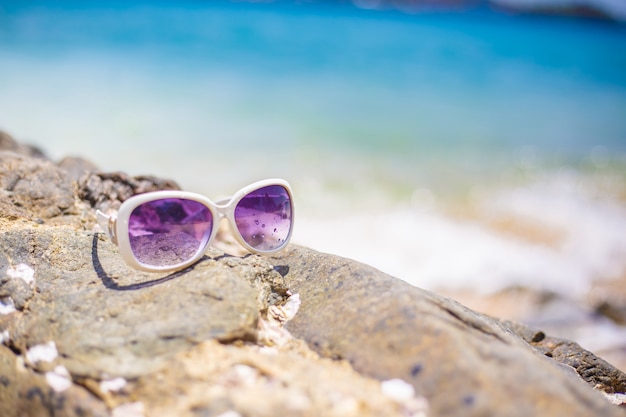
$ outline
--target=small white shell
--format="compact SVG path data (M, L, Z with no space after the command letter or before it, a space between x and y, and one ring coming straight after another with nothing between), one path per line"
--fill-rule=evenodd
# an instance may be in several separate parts
M101 381L100 385L100 389L103 393L112 392L118 392L126 386L127 382L124 378L120 377Z
M298 311L301 304L301 300L299 294L292 294L287 300L284 305L280 306L270 306L269 311L268 319L276 322L280 324L283 324L293 319Z
M144 417L145 408L142 402L135 402L131 403L126 403L114 408L112 411L112 417Z
M229 410L217 416L218 417L243 417L239 413L233 410Z
M6 330L1 333L0 334L0 345L2 345L6 344L11 341L11 335L9 335L9 331L7 330Z
M42 361L45 362L51 362L55 360L58 356L58 352L54 341L51 341L45 344L37 345L33 346L27 351L26 356L27 361L32 364L35 364Z
M29 266L23 263L21 263L14 267L9 267L7 270L7 274L10 278L17 279L21 279L28 284L33 284L35 280L34 277L34 270Z
M394 400L399 402L403 402L409 400L415 396L415 390L413 386L405 381L401 379L392 379L381 382L381 389L384 395Z
M420 396L416 396L414 387L412 385L401 379L396 378L384 381L381 382L381 390L383 394L392 400L401 405L404 410L404 415L411 417L427 417L427 412L429 408L429 404L426 398Z
M283 313L284 311L285 321L289 321L294 318L299 310L301 303L300 295L296 293L290 296L282 307Z
M269 322L259 318L258 325L258 341L263 344L267 346L282 346L289 342L292 338L291 334L279 324L275 322Z
M0 298L0 315L5 315L13 313L17 311L15 307L15 305L11 297L2 297L4 298Z
M247 365L240 364L233 365L229 374L229 382L234 385L238 386L242 386L246 387L253 386L259 377L259 372L257 369Z
M57 365L53 371L47 372L45 376L48 384L56 392L62 392L70 388L72 384L71 376L67 369L61 365Z
M10 341L10 335L8 330L5 330L0 333L0 344L5 344Z

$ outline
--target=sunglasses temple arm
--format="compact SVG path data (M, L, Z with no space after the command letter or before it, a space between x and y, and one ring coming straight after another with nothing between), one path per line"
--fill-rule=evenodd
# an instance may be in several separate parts
M117 245L117 240L115 230L116 216L108 215L99 210L96 211L97 222L101 229L101 230L105 231L112 242Z

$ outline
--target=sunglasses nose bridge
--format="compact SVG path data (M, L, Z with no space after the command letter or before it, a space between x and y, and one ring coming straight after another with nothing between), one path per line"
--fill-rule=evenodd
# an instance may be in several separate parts
M230 214L233 210L231 206L231 200L229 199L226 199L222 200L218 201L220 202L215 203L215 211L217 215L218 219L216 220L220 221L223 219L228 219L230 222L231 218L230 220L231 215Z
M227 197L229 198L223 198L219 200L216 202L215 203L216 206L224 208L228 206L232 199L232 197Z

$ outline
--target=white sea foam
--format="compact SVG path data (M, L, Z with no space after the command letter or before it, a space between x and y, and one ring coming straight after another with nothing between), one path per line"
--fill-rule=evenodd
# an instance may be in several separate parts
M598 193L586 186L575 176L557 175L523 187L505 189L488 195L477 204L478 217L462 218L453 217L431 205L426 210L421 207L401 207L383 212L346 213L342 216L329 217L317 216L307 219L299 219L294 240L319 250L341 255L369 264L418 286L430 289L472 289L484 292L492 292L514 285L521 285L577 295L587 291L594 280L619 277L626 269L626 207L615 199ZM526 223L531 222L541 228L558 231L561 240L552 244L546 244L495 228L480 218L499 215L510 217Z

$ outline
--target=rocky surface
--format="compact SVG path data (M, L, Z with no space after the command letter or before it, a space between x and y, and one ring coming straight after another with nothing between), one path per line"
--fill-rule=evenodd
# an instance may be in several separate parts
M294 336L302 338L324 356L344 359L351 363L355 370L379 379L400 378L411 383L420 395L428 399L433 415L574 415L602 415L601 408L593 410L582 406L581 401L589 405L594 401L587 385L580 383L582 375L590 384L607 390L623 392L624 374L571 342L569 354L556 355L557 347L545 344L539 349L528 349L539 341L534 335L529 338L525 327L495 320L468 309L453 300L411 286L364 265L297 247L279 256L273 261L285 264L289 270L285 277L288 286L302 297L302 306L297 316L289 323L288 328ZM566 411L556 397L576 406ZM598 386L598 379L609 383ZM498 404L498 412L494 412L494 404Z
M575 369L579 376L589 384L607 393L626 393L626 375L603 359L596 356L591 352L581 348L578 344L568 340L552 337L547 337L544 332L513 322L507 321L501 323L523 338L526 342L535 347L546 356Z
M605 359L619 369L626 370L626 328L623 314L626 310L626 277L618 277L612 280L604 280L594 283L591 290L581 297L568 295L530 287L514 286L492 293L487 293L468 290L452 291L443 288L440 293L455 299L474 310L512 322L524 323L533 328L538 328L553 338L575 339L588 350Z
M3 135L0 151L0 414L4 416L366 416L591 415L618 416L626 414L601 394L619 395L625 389L625 375L590 352L525 327L478 314L451 299L416 288L365 265L293 245L276 257L232 256L214 248L196 265L174 274L149 274L130 269L95 225L94 208L113 209L132 194L155 189L176 188L176 183L151 177L132 178L120 173L106 174L80 158L55 164Z

